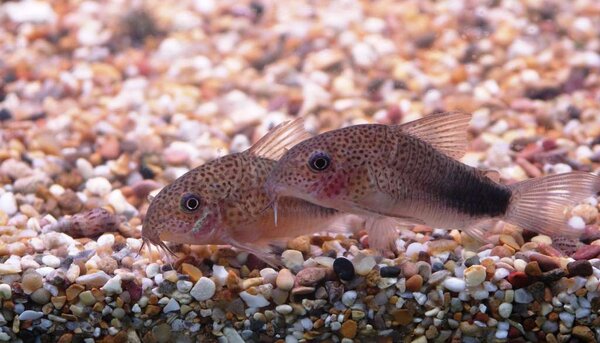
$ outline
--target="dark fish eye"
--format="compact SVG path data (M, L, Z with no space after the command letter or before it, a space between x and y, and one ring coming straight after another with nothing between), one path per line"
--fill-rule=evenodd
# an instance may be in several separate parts
M181 209L187 212L192 212L196 210L200 207L200 203L201 201L199 196L195 194L189 193L187 193L183 195L181 199L180 204Z
M315 152L310 158L308 164L310 168L314 171L322 171L326 170L329 166L331 162L330 156L323 152Z

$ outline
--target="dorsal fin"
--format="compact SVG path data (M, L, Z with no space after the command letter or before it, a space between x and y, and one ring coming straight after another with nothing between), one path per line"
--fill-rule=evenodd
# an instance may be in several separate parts
M467 136L467 129L472 116L471 114L462 112L443 112L429 115L417 120L396 126L396 128L402 132L425 141L441 152L455 159L459 159L465 154L468 143Z
M304 129L304 117L300 117L293 120L284 122L276 126L272 129L264 136L256 142L253 146L248 149L248 152L256 156L274 160L278 160L289 149L300 142L310 137L310 134Z
M498 183L500 182L500 178L501 176L499 172L495 170L481 169L479 169L479 172L484 176L496 183Z

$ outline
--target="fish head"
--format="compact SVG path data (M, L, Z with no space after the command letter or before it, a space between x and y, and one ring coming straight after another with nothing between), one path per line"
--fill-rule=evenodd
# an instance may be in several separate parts
M210 172L210 163L190 171L162 189L151 202L142 225L142 239L154 244L160 244L163 240L179 243L202 244L221 244L219 237L219 230L222 226L220 199L215 194L219 192L214 188L215 184L209 181L217 175ZM225 175L221 176L226 179Z
M266 190L272 201L284 196L295 197L323 206L328 206L336 200L346 195L351 170L345 167L348 161L339 142L334 141L335 136L326 133L301 142L286 152L273 169L266 182Z

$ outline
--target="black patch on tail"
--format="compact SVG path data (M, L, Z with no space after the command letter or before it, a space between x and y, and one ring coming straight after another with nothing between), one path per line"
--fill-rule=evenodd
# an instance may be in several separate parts
M454 175L456 175L454 180L443 187L441 196L445 199L447 205L457 210L462 213L475 217L487 216L494 217L504 215L508 208L512 194L510 188L496 183L489 179L483 176L477 175L473 172L462 170Z

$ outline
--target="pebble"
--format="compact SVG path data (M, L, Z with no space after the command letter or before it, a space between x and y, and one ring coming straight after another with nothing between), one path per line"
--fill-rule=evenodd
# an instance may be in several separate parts
M583 218L579 216L572 216L568 221L568 225L573 229L581 231L585 229L585 226L586 224Z
M355 258L352 262L353 263L355 272L360 275L366 275L375 267L376 263L375 258L374 260L373 256L368 256L360 255L356 257Z
M166 343L171 341L171 328L169 324L164 323L154 326L152 329L152 333L154 337L158 343Z
M23 321L32 320L36 320L41 318L45 315L43 314L45 313L31 310L24 310L19 316L19 320Z
M293 288L295 279L293 275L289 269L283 268L279 271L279 272L276 279L276 284L278 288L284 291L288 291L292 289Z
M356 336L358 327L357 323L353 320L346 320L342 325L340 329L340 332L344 338L353 338Z
M302 267L304 262L304 258L301 251L295 250L287 250L282 253L281 259L282 257L282 262L285 266L287 268L297 273Z
M59 267L61 262L59 258L55 256L51 255L45 255L42 259L42 263L46 265L47 266L54 268L58 268Z
M386 278L392 278L396 277L400 274L401 270L398 266L386 266L381 268L380 269L380 276Z
M86 190L95 195L100 196L104 196L109 194L112 190L112 186L110 182L106 178L102 177L94 177L89 179L86 183Z
M6 300L11 299L12 295L12 291L11 286L5 283L0 283L0 300L4 299Z
M589 260L594 258L600 255L600 245L585 245L581 247L573 254L572 258L576 260Z
M110 276L103 271L93 273L80 276L76 279L76 283L86 286L99 288L103 286L111 279Z
M503 303L498 307L498 311L501 317L506 319L510 317L511 314L513 309L513 305L510 303Z
M10 216L14 215L17 211L18 210L16 198L14 194L10 192L7 192L1 195L0 196L0 211L5 213Z
M279 313L284 314L284 315L287 314L291 313L293 310L293 309L290 305L286 304L284 304L276 306L275 310Z
M191 296L198 301L204 301L209 299L213 297L215 293L216 289L216 285L213 280L205 277L201 277L190 291Z
M107 295L118 294L122 293L122 281L120 276L118 275L117 275L107 281L101 289L102 289Z
M340 257L335 259L333 265L334 272L337 274L340 280L347 281L354 279L355 275L355 270L354 266L351 261L345 258Z
M523 304L527 304L531 303L534 299L531 293L529 292L524 288L522 288L515 290L514 299L514 301L517 303Z
M313 267L302 269L302 270L298 272L296 276L296 280L299 285L306 286L314 286L325 278L327 271L325 268Z
M25 294L31 294L35 291L43 286L43 281L42 276L38 273L34 271L34 272L25 273L23 276L21 283L21 286Z
M269 306L269 301L265 299L265 297L261 294L253 295L245 291L244 291L240 293L240 297L244 300L248 307L255 308L259 308Z
M44 305L50 302L51 296L50 292L47 290L43 288L39 288L30 295L31 299L36 303L42 305Z
M348 307L350 307L354 304L356 300L358 295L356 291L352 290L348 291L343 294L341 299L342 303Z
M577 261L571 262L567 264L567 269L570 277L576 276L587 277L592 275L593 274L593 270L592 266L590 262L586 260L581 260Z
M406 285L406 291L412 292L416 292L420 291L420 290L423 285L423 279L421 275L417 274L415 274L406 280L405 287Z
M466 288L466 284L464 280L454 277L450 277L443 281L443 286L447 289L453 292L460 292L465 290Z
M464 277L467 287L473 287L477 286L481 284L485 281L486 277L486 267L479 265L473 265L469 267L464 271Z
M179 311L180 310L180 306L178 302L173 298L171 298L163 309L163 313L167 313Z

